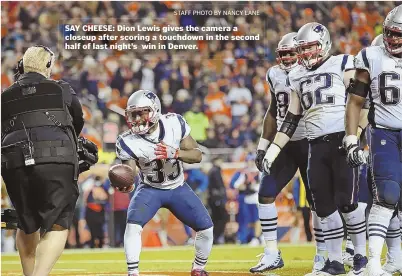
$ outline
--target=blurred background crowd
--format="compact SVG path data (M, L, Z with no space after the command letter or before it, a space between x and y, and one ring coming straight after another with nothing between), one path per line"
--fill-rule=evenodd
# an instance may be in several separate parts
M392 2L242 2L118 2L44 2L28 1L24 2L2 2L1 27L1 90L13 84L16 64L29 46L40 44L51 48L58 56L53 73L53 78L67 80L79 96L83 106L86 123L82 134L96 143L101 150L99 167L80 177L79 187L82 192L77 205L76 217L69 246L81 246L85 244L92 247L121 246L124 230L125 218L130 196L110 190L106 168L115 162L114 145L118 133L127 129L124 118L109 110L116 106L124 109L128 98L137 89L148 89L156 92L161 99L164 112L175 112L183 115L192 129L191 135L201 144L208 162L197 167L188 167L186 171L187 180L208 206L215 221L215 243L236 242L257 244L259 235L256 212L256 193L258 189L258 178L253 161L256 144L261 133L262 121L270 102L269 88L265 80L267 69L276 64L275 48L281 36L297 29L308 22L316 21L326 25L331 33L334 54L355 54L361 49L369 45L374 37L382 32L383 17L398 3ZM173 26L238 26L236 35L249 34L260 34L260 41L198 41L198 51L157 50L147 51L124 51L102 50L85 51L63 50L63 36L67 34L64 25L82 23ZM299 223L297 207L306 208L297 175L294 185L281 195L280 202L289 202L282 211L293 215L283 217L283 225L291 226ZM191 239L192 233L186 226L180 230L187 234L173 239L169 233L176 229L165 230L175 223L166 214L154 218L160 244L182 244ZM175 15L174 10L230 9L259 10L260 16L214 16ZM312 240L307 226L302 239ZM2 207L7 206L7 197L2 197ZM241 216L243 212L250 220L242 221Z

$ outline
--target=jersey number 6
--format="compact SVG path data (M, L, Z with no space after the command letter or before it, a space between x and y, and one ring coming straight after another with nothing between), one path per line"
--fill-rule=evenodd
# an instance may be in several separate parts
M315 99L315 105L328 104L335 104L335 99L334 95L327 95L324 99L322 95L322 90L328 89L332 87L332 76L328 73L322 73L305 80L300 83L300 90L302 95L301 102L304 110L308 110L313 104L313 99ZM313 92L309 90L310 86L315 83L319 83L319 85Z
M384 72L379 75L378 81L378 85L381 98L381 103L385 105L395 105L399 103L400 101L400 88L396 86L388 85L387 86L387 81L390 80L400 80L400 76L398 73L392 72Z

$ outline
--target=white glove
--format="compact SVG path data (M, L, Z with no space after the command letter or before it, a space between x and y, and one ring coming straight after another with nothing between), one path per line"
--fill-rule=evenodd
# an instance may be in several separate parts
M347 152L347 163L352 167L357 167L363 164L367 164L367 156L364 152L363 148L359 147L358 144L358 139L356 135L350 135L345 137L343 143L345 148Z
M264 171L268 174L270 173L270 169L273 163L279 154L281 150L281 148L277 145L273 143L269 146L269 147L266 153L263 161L263 165Z

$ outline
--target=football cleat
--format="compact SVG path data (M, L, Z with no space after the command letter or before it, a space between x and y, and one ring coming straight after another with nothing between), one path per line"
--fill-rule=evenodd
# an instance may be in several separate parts
M319 255L315 255L314 260L313 268L313 272L321 271L324 267L326 262L326 258L323 256Z
M363 274L365 276L391 276L393 275L388 272L384 271L381 267L381 263L377 260L375 259L371 259L367 264L366 268Z
M202 269L193 269L191 272L191 276L209 276L209 273Z
M397 275L402 275L402 263L398 263L394 260L390 259L387 259L386 263L382 266L382 269L386 272L391 274L400 273Z
M367 264L368 262L367 257L363 256L360 254L356 254L353 258L353 269L347 274L350 276L359 275L363 275L364 272Z
M265 250L265 252L257 256L257 257L261 257L257 265L251 268L250 271L252 273L260 273L264 272L281 268L285 265L281 256L281 252L279 249L276 254L272 254L272 253Z
M313 272L306 275L317 276L323 276L338 275L342 275L346 273L344 266L342 263L335 261L329 261L329 259L328 258L322 270Z
M344 252L342 254L342 260L344 264L345 265L352 268L354 264L353 265L354 259L354 250L349 248L346 248Z

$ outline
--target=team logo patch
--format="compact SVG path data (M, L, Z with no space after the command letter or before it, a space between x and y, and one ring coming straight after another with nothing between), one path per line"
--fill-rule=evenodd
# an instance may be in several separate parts
M312 30L317 33L319 33L322 37L324 34L324 27L322 25L318 25Z
M150 92L146 94L146 97L152 100L153 100L157 97L156 96L154 93Z
M382 139L380 143L382 144L380 145L385 145L386 144L386 140Z

